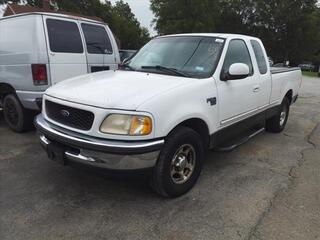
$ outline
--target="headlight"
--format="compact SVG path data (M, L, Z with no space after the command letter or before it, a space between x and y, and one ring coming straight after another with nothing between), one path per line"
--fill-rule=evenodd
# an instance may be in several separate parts
M150 134L152 130L152 121L150 117L144 116L129 115L121 114L111 114L103 121L100 127L100 131L104 133L110 134L127 135L137 136L146 135Z

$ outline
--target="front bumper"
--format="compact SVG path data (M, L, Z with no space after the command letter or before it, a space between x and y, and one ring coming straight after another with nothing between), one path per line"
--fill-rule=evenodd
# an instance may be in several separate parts
M54 144L58 146L62 149L62 154L66 164L69 161L85 164L95 167L113 170L137 170L150 168L154 167L158 158L161 149L164 143L163 139L144 141L121 141L109 140L87 136L63 129L46 121L40 113L35 119L35 125L40 135L40 143L48 153L49 145Z

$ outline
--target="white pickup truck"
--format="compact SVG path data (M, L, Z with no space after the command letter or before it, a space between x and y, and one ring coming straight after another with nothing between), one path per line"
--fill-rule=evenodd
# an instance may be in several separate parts
M159 194L170 197L180 196L193 187L201 172L207 149L230 150L264 130L271 132L281 132L285 127L288 117L290 105L297 99L302 77L300 69L293 68L277 69L270 69L264 47L259 39L247 36L226 34L185 34L158 37L149 42L131 59L124 64L122 70L95 73L74 78L57 84L45 91L42 114L34 120L40 135L40 141L50 158L64 164L75 162L115 171L151 170L150 184Z

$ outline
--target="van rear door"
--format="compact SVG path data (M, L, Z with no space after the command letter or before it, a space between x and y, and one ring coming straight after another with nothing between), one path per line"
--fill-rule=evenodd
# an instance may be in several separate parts
M87 54L88 66L88 72L94 72L108 70L112 70L117 69L116 57L116 50L112 44L112 33L108 31L105 25L86 22L80 21L81 29L82 30L85 42L85 46Z
M87 61L85 52L77 20L68 19L48 16L44 16L44 21L45 29L48 41L47 45L48 51L51 80L52 85L63 80L76 76L86 74L87 72Z

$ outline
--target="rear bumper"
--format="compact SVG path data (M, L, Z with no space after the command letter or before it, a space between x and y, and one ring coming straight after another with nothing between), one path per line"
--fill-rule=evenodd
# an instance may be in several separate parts
M25 91L21 91L17 90L16 93L19 99L23 106L24 107L27 109L33 109L31 110L41 111L42 99L44 92Z
M63 149L63 153L66 164L69 161L90 165L94 167L102 168L112 170L137 170L150 168L154 167L158 158L161 149L164 143L163 139L152 140L148 141L132 141L128 142L122 141L107 140L103 139L90 137L63 129L52 124L45 120L40 113L35 119L35 125L40 135L40 142L44 149L48 151L48 146L51 144L58 144Z

